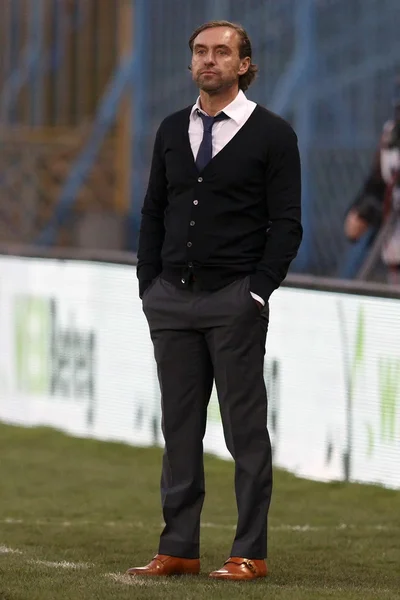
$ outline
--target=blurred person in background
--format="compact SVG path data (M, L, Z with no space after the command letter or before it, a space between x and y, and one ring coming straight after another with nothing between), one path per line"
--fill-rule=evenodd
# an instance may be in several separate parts
M154 347L161 393L163 431L165 442L161 484L162 503L165 526L161 535L158 553L147 566L128 569L130 575L158 575L197 574L200 568L199 555L200 519L205 493L203 445L207 416L207 408L215 378L226 444L235 462L235 488L238 512L237 529L230 556L222 568L209 574L213 579L250 580L267 575L267 521L272 489L271 445L267 427L267 400L263 369L269 313L269 297L285 278L290 264L296 255L302 238L300 162L296 134L284 120L246 98L244 92L254 79L257 68L252 62L251 43L243 27L219 20L199 27L190 38L192 76L201 91L196 103L166 118L157 132L147 193L143 204L138 253L139 291Z
M387 268L388 281L394 284L400 284L400 79L396 81L393 103L394 109L394 119L387 121L384 125L379 144L372 166L361 190L350 208L345 220L345 233L348 239L353 242L358 241L367 231L371 226L377 229L381 228L381 233L376 240L382 261Z

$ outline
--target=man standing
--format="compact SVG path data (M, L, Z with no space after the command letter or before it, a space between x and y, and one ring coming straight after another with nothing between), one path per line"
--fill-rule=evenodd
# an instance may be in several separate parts
M200 568L199 553L200 517L205 493L202 444L206 425L207 407L215 377L226 444L235 462L235 488L238 510L238 523L230 557L221 569L210 574L214 579L251 579L266 576L267 520L272 488L271 446L267 428L267 401L263 370L270 295L282 282L299 247L302 235L300 218L301 176L296 135L288 124L276 115L248 100L243 93L255 77L250 40L242 27L221 20L200 26L190 38L192 76L201 91L196 104L166 118L157 132L147 193L142 211L137 271L144 312L148 321L158 369L162 406L162 425L165 442L161 486L164 525L158 553L147 566L129 569L129 575L197 574Z

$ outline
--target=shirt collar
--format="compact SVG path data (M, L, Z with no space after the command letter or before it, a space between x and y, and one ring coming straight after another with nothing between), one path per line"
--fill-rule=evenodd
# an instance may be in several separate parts
M241 89L238 94L234 100L223 109L223 112L230 118L238 125L242 124L247 115L247 106L248 100ZM197 111L198 110L204 114L207 114L200 108L200 95L192 108L190 116L194 118L198 118Z

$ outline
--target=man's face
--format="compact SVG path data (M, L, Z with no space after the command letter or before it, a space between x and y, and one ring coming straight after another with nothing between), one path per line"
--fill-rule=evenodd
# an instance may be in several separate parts
M229 27L218 27L208 29L200 33L194 40L191 66L193 79L201 90L210 93L217 93L221 90L231 87L237 83L240 75L244 74L247 70L250 64L250 58L240 59L239 54L239 43L240 39L238 33L233 29Z

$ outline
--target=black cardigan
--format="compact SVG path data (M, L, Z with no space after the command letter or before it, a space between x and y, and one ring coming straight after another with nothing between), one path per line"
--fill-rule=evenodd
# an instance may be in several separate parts
M267 301L272 291L278 287L286 276L290 264L296 255L302 238L301 213L301 185L300 162L296 135L290 126L280 117L257 105L248 120L226 146L212 159L201 173L197 171L190 144L188 130L191 106L168 117L160 125L156 136L148 188L143 206L139 242L137 272L140 298L158 273L177 286L186 287L192 273L198 284L207 291L217 289L240 277L251 274L251 290Z

